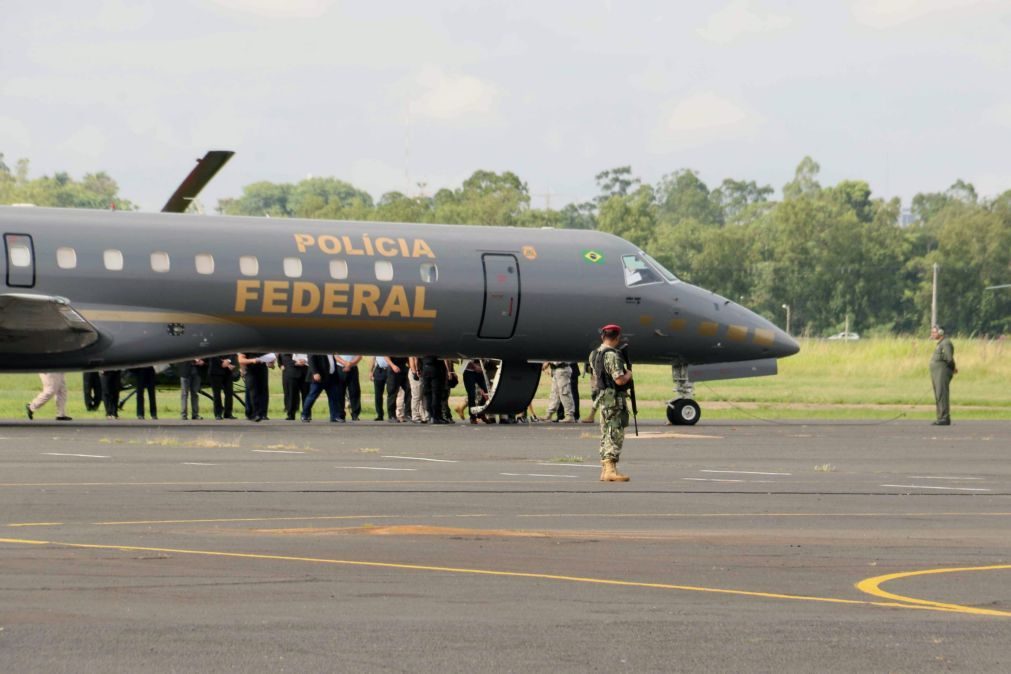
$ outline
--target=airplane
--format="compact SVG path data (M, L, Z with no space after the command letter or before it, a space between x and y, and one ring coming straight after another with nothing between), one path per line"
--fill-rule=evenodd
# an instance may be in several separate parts
M175 212L147 213L124 211L0 207L4 252L0 265L0 373L116 369L222 353L272 351L311 353L332 352L495 359L501 361L488 401L474 412L513 413L525 410L536 390L543 361L583 362L604 324L621 324L638 363L671 364L676 393L666 409L671 423L694 425L701 416L692 381L776 374L776 360L798 352L798 342L764 318L708 290L683 282L634 244L599 231L218 216L180 214L190 197L175 197Z

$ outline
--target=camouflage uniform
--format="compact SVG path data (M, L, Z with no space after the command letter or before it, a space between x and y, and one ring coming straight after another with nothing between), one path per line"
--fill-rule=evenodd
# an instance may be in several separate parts
M562 407L566 419L574 419L574 402L571 389L571 369L568 363L554 363L549 363L552 382L547 411L547 416L550 420L557 413L558 407Z
M955 369L954 352L953 345L948 337L943 336L938 342L930 362L930 371L935 397L937 421L945 424L950 423L950 413L949 386Z
M606 387L599 390L595 403L600 412L601 433L600 454L602 461L610 460L618 462L622 448L624 436L624 429L628 424L628 410L626 402L626 393L615 388ZM604 370L611 381L626 373L627 369L623 358L616 350L602 346Z

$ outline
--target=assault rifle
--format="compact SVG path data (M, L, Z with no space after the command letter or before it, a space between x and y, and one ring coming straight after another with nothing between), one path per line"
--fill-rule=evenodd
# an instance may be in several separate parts
M638 437L637 416L637 404L635 390L634 378L629 381L628 386L629 399L630 399L633 418L634 430L635 436ZM618 348L618 351L621 355L629 371L632 372L632 363L628 351L628 342L624 341Z

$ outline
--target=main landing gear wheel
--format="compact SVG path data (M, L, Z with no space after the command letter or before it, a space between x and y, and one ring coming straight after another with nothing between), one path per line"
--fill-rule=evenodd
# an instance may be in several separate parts
M666 412L668 420L672 425L695 425L701 417L701 411L700 407L694 400L688 399L679 399L668 403Z

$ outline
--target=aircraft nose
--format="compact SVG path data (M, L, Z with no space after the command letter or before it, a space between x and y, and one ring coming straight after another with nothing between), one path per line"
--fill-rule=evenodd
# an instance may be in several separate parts
M774 332L773 344L771 350L773 357L780 358L791 356L799 352L800 346L797 341L783 330L776 328Z

